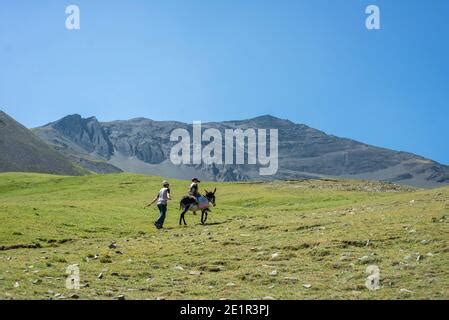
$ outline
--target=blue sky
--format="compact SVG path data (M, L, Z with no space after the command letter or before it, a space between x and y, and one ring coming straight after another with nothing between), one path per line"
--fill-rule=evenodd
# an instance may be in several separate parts
M449 0L384 0L298 0L262 1L258 0L112 1L48 1L15 0L0 3L0 108L28 127L39 126L69 114L94 115L103 121L144 116L157 120L203 121L240 119L269 114L312 126L331 134L351 138L375 145L412 152L449 164L448 126L449 114ZM81 30L71 32L65 28L65 6L76 3L81 9ZM370 31L365 28L365 7L373 3L380 7L382 30Z

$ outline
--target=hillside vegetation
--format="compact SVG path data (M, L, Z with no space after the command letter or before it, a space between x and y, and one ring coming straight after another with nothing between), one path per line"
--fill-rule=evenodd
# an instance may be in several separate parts
M80 175L89 174L88 171L71 162L39 138L29 130L0 110L0 172L37 172L53 174L74 175Z
M93 175L77 177L67 177L37 174L0 173L0 299L182 299L429 299L449 299L449 188L418 190L381 183L357 181L325 181L321 180L257 183L202 183L203 188L217 187L217 203L205 226L199 224L200 215L186 214L188 227L178 226L180 197L186 193L188 182L173 180L171 188L174 199L169 207L165 229L157 231L151 223L157 218L157 208L143 209L144 204L159 191L161 178L127 174ZM79 264L81 290L65 289L66 268L72 264ZM380 270L380 289L372 292L365 287L366 267L376 264Z

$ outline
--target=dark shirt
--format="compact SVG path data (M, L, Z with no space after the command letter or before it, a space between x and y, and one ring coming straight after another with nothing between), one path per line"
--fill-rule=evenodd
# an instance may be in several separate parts
M198 194L198 184L194 182L190 185L189 194L196 197Z

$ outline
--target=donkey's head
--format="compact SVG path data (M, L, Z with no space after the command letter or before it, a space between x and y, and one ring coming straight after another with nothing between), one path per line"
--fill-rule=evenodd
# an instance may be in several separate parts
M206 190L204 190L205 192L205 196L208 200L209 202L213 204L213 206L216 206L216 199L215 195L216 191L216 187L213 192L210 192Z

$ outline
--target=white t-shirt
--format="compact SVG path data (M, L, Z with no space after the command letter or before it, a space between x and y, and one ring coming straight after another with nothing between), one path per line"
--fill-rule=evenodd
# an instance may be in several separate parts
M159 191L158 197L157 204L167 204L168 199L169 189L165 187Z

